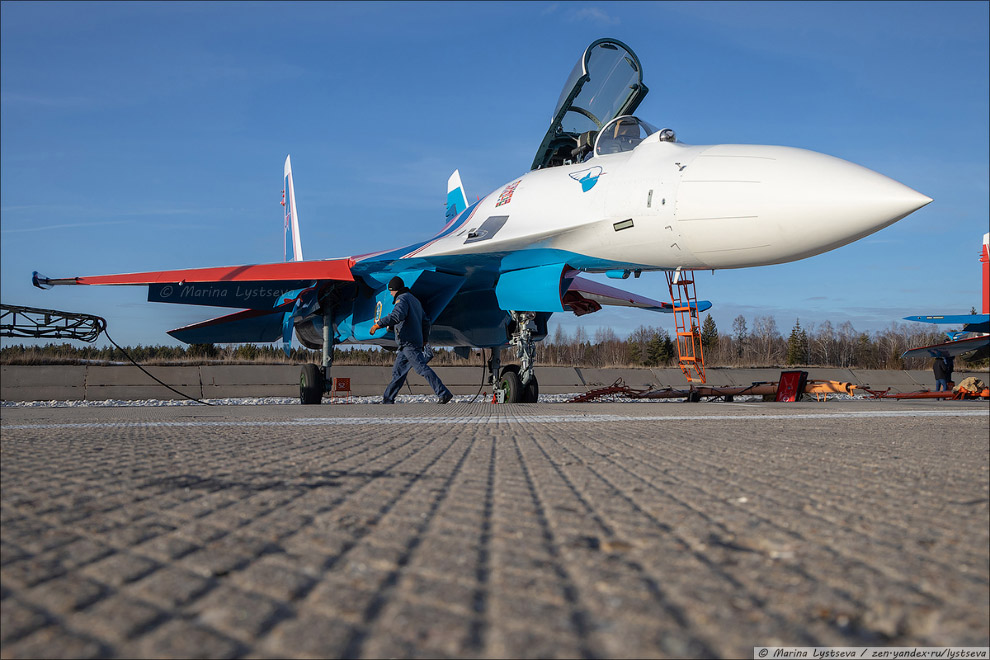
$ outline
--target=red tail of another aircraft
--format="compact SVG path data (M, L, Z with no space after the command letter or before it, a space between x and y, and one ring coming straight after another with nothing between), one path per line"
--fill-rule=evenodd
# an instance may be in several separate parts
M982 314L990 314L990 233L986 233L983 238L982 253L980 259L982 263Z
M982 314L933 315L904 317L908 320L939 324L962 324L963 332L948 332L950 341L941 344L911 349L902 354L901 357L944 357L952 355L958 355L982 348L990 344L990 232L983 236L982 252L980 258L982 266Z

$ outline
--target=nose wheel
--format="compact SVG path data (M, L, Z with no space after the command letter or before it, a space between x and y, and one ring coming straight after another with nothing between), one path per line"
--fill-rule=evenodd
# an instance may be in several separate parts
M507 365L502 371L495 389L502 392L501 400L505 403L538 403L539 389L538 381L535 374L531 375L529 382L523 385L520 375L520 365Z

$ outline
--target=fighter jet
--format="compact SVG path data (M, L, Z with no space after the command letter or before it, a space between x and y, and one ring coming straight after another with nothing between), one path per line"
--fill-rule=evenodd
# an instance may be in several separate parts
M945 324L962 325L962 331L951 331L946 333L948 341L933 345L909 349L902 354L901 358L914 357L925 357L942 358L966 354L990 346L990 232L983 236L982 251L980 257L982 265L982 312L978 314L948 314L907 316L905 320L945 325Z
M698 146L682 143L671 128L660 129L633 114L648 93L639 57L620 40L605 38L594 41L580 56L566 83L530 169L470 205L457 171L448 182L445 226L434 236L414 244L370 254L323 260L302 260L290 164L285 167L287 225L293 236L293 260L281 263L64 278L33 277L35 285L148 285L148 301L232 307L243 311L171 331L170 335L188 343L291 342L293 331L303 346L323 351L322 364L302 367L300 396L303 403L319 403L329 383L333 346L341 342L395 346L394 335L372 335L369 328L393 307L385 284L398 275L422 302L433 323L428 340L466 356L472 350L487 349L490 382L508 402L536 402L539 390L534 365L535 343L546 337L548 321L554 313L589 314L608 304L695 316L711 303L697 300L659 302L582 277L582 273L603 273L618 280L655 271L666 272L672 293L690 277L690 271L754 267L803 259L839 247L880 230L931 202L930 198L886 176L838 158L798 148L729 144ZM520 364L501 365L502 350L512 345ZM677 332L696 339L694 327L683 332Z

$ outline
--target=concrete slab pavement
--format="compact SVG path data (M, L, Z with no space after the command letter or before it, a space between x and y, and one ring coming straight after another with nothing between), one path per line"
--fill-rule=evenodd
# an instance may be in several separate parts
M749 657L755 645L988 645L988 431L990 411L986 403L914 401L774 404L408 404L387 407L372 405L61 409L2 408L0 648L3 657Z

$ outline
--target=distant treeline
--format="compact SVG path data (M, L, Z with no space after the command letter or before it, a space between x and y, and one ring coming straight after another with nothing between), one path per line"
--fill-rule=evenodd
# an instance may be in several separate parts
M945 340L945 334L934 326L915 323L892 323L888 329L871 333L856 331L848 321L835 328L829 321L805 327L797 319L787 338L783 336L773 316L756 316L751 325L742 315L735 318L730 332L721 332L709 314L702 325L702 340L705 362L708 366L742 367L801 366L879 369L926 369L931 367L931 358L900 359L900 355L910 348L934 344ZM651 366L662 367L677 366L677 349L669 331L661 327L641 326L623 340L609 328L598 330L591 338L580 326L571 334L560 326L537 346L537 364L588 367ZM230 345L194 344L187 346L144 346L124 347L132 359L143 364L297 364L321 361L321 352L295 347L287 358L279 345L234 344ZM127 357L117 348L69 345L65 343L40 346L13 345L0 349L0 364L32 364L129 363ZM391 365L395 354L375 347L346 346L334 348L334 362L346 365ZM437 346L432 364L438 366L481 364L481 351L475 351L465 360L449 349ZM982 368L989 364L985 349L969 360L957 361L957 367ZM503 359L510 362L514 352L503 351Z

